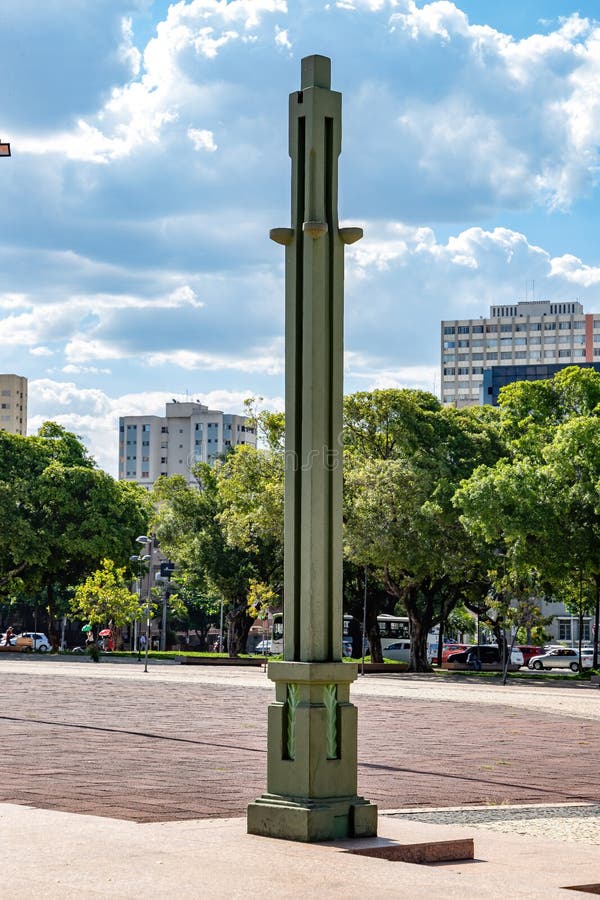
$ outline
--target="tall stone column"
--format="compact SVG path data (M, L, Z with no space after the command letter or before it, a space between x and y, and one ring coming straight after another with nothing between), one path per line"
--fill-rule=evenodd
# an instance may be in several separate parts
M362 228L338 228L337 160L341 150L341 94L330 90L330 59L312 55L301 61L301 90L289 95L289 150L292 162L291 197L292 227L272 229L270 238L286 247L286 449L285 498L284 661L269 663L268 675L276 684L276 701L269 707L267 792L248 807L248 832L302 841L376 835L377 808L357 795L357 713L349 698L349 686L357 677L357 666L342 662L342 426L343 378L343 247L362 237Z

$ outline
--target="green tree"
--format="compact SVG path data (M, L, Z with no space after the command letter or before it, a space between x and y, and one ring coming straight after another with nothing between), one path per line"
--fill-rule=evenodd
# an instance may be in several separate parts
M371 405L369 394L361 394L347 400L347 414L345 514L345 552L351 561L380 573L389 593L401 603L409 617L411 633L411 670L421 671L427 668L427 634L434 625L445 619L464 593L466 584L473 581L479 573L479 560L452 504L452 497L458 484L480 461L496 459L502 451L495 412L480 409L466 410L444 409L434 397L423 392L401 391L374 391Z
M37 436L25 438L0 432L0 586L9 591L19 589L31 595L43 590L48 618L48 632L54 646L58 645L56 614L67 609L60 605L70 586L75 585L96 569L105 557L124 565L135 547L135 536L146 529L149 511L148 493L137 486L116 481L106 473L96 468L79 440L54 423L46 423Z
M117 567L111 559L104 559L99 569L94 572L81 584L76 587L70 606L70 611L73 617L93 625L103 625L112 629L118 648L120 629L135 619L141 618L142 609L137 594L130 591L126 567Z

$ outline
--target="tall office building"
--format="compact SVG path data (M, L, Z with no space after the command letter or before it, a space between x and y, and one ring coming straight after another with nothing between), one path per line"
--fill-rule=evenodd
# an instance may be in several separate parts
M26 435L27 429L27 407L28 383L26 378L12 374L0 374L0 430L21 435Z
M600 314L584 314L582 304L576 301L555 302L541 301L528 301L507 305L492 306L488 318L441 321L441 397L443 403L462 407L481 403L484 370L496 366L512 366L546 364L572 365L584 362L597 362L600 358Z
M173 401L166 404L166 416L127 416L119 418L119 479L137 482L148 488L162 475L183 475L190 485L196 483L191 470L197 461L212 462L231 447L241 444L256 446L256 433L247 416L226 414L209 408L197 401Z

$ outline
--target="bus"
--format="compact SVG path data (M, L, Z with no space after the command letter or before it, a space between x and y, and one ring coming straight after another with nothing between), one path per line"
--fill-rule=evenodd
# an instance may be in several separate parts
M399 640L410 638L409 617L384 614L377 617L377 621L382 650L391 644ZM270 646L270 654L279 655L283 653L283 612L275 612L272 616ZM354 617L349 614L343 614L343 639L348 639L351 635L350 624ZM369 648L365 648L367 653Z

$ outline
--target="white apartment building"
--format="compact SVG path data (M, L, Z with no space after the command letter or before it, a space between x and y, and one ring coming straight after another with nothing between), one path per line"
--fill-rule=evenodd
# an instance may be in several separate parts
M441 321L441 398L443 403L460 407L480 404L484 369L494 366L537 365L557 364L567 365L600 361L600 314L584 314L582 304L576 301L553 302L538 300L505 305L491 306L488 318Z
M26 435L27 429L27 407L28 385L27 378L12 374L0 374L0 430L16 434Z
M161 475L183 475L190 484L196 483L191 470L197 461L213 463L217 457L238 444L249 444L256 447L256 433L247 416L227 414L209 408L197 401L173 401L166 404L166 416L127 416L119 418L119 479L135 481L149 489Z

